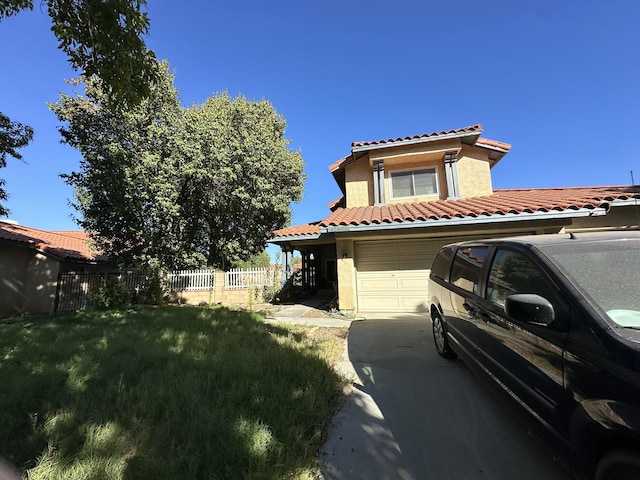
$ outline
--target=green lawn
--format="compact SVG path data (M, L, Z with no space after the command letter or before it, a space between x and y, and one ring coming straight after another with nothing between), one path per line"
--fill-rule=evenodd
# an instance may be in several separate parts
M346 381L330 367L341 357L346 330L274 326L263 323L259 314L219 308L170 307L141 309L136 312L84 312L0 322L0 456L31 479L311 479L317 471L313 461Z

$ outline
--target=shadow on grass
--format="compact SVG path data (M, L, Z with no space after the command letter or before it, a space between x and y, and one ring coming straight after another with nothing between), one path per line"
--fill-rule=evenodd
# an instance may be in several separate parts
M315 454L322 441L324 428L334 411L343 381L314 351L300 333L293 334L285 328L264 324L253 314L225 309L177 307L142 310L134 314L123 312L87 312L0 324L0 457L36 478L277 478L303 476L312 470Z

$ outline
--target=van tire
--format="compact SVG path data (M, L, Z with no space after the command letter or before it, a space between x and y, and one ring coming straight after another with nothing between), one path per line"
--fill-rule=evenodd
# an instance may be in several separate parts
M456 358L456 355L450 347L447 335L446 327L439 313L433 313L432 316L433 337L437 353L441 356L448 359Z

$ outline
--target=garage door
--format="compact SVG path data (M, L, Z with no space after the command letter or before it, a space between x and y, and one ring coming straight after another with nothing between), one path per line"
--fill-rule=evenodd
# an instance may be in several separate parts
M412 312L428 310L428 299L427 288L429 272L432 262L440 247L449 241L398 240L394 241L370 241L356 242L356 275L358 310L362 312Z

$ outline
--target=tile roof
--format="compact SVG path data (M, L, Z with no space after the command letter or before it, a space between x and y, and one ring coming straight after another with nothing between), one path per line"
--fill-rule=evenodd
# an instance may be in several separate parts
M333 211L339 207L343 207L344 205L344 196L341 197L334 200L328 204L328 208L332 211Z
M504 154L508 153L512 145L502 142L478 137L482 132L482 125L478 124L471 126L452 130L428 133L420 135L408 136L375 141L363 142L352 142L352 153L354 148L360 148L370 146L372 147L402 142L417 141L424 139L436 139L440 137L475 135L478 136L474 144L479 147L492 149L501 151ZM328 166L329 171L333 173L356 160L351 153Z
M273 232L273 237L286 237L308 235L319 235L323 227L396 224L419 221L436 221L446 219L467 219L505 216L509 214L515 215L540 212L568 212L586 209L604 208L608 210L610 202L621 200L640 199L640 186L603 186L601 187L581 187L496 190L492 195L465 199L433 201L346 208L338 208L321 222L280 230Z
M316 236L320 234L320 228L319 226L320 222L314 222L312 223L304 224L292 227L282 229L271 232L270 238L284 236L288 237L309 236Z
M511 145L506 143L494 140L483 138L479 138L476 142L476 146L483 146L487 147L494 148L507 152L511 149Z
M344 166L351 158L352 160L352 155L350 154L333 163L328 166L330 172L333 172Z
M63 260L71 259L76 260L93 261L106 260L106 257L97 252L91 247L89 239L85 232L77 231L47 231L0 221L0 240L5 240L22 243L37 248Z
M372 146L377 145L423 139L427 138L472 133L482 134L482 124L476 124L476 125L445 131L435 132L418 135L399 137L394 139L392 138L386 140L382 140L367 142L353 142L352 147Z

